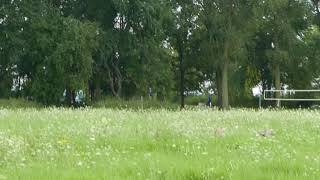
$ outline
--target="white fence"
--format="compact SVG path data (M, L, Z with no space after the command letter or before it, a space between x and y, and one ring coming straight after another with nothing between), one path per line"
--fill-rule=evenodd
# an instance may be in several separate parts
M264 93L264 100L267 101L312 101L317 102L315 101L320 101L320 99L315 98L317 99L300 98L297 99L293 98L277 98L267 97L267 93L279 93L279 91L282 96L291 95L295 95L297 93L309 93L307 92L316 93L320 93L320 90L265 90Z
M316 98L311 99L309 98L290 98L290 96L293 96L297 94L298 93L319 93L319 98L320 96L320 90L265 90L263 93L263 100L266 101L276 101L278 106L280 106L281 101L292 101L309 102L320 102L320 99ZM280 93L280 97L280 98L268 97L267 94L269 93ZM261 96L259 102L259 106L261 109L262 105L262 101ZM281 96L283 97L282 99Z

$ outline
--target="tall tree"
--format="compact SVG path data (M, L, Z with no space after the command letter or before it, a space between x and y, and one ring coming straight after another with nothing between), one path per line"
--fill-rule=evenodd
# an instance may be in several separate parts
M169 58L163 45L163 41L166 38L162 27L163 20L163 14L167 6L166 1L153 1L132 0L128 1L113 1L109 2L101 1L91 1L89 7L94 7L95 11L100 12L95 16L94 12L90 15L91 19L95 19L99 22L101 29L101 36L98 54L95 58L95 77L99 76L102 84L106 83L111 94L117 97L125 96L129 96L133 94L145 94L149 86L153 88L159 94L166 94L171 88L171 75ZM157 67L162 67L162 71L156 71ZM102 7L108 7L108 12Z
M13 84L13 82L18 80L19 78L18 68L17 64L22 56L25 54L26 50L25 45L26 47L25 37L29 35L24 32L25 28L28 24L28 18L26 15L26 11L29 9L24 1L2 1L0 5L0 91L2 92L0 96L5 95L5 96L10 95L12 88L18 91L20 90L19 87L13 87L18 84Z
M172 46L176 50L178 59L178 65L177 69L179 70L179 86L180 102L182 110L185 106L185 100L186 84L185 80L186 72L188 65L190 69L190 64L187 64L188 55L190 54L191 42L190 44L192 34L196 26L196 19L198 15L197 11L197 7L193 0L171 0L172 14L172 22L171 26L169 30L169 41Z
M221 109L229 109L229 87L228 83L229 79L229 71L230 63L232 63L243 49L243 47L248 36L247 32L250 32L250 20L253 16L253 10L254 1L240 0L230 0L226 1L218 0L204 0L199 2L201 9L201 14L200 19L203 29L203 50L209 60L208 63L209 66L215 66L219 100ZM243 19L247 19L244 23Z
M21 51L12 63L11 67L14 67L13 72L18 80L19 90L21 81L26 96L30 96L40 102L47 104L59 104L65 89L73 94L77 90L86 90L86 82L91 75L92 55L94 48L96 32L96 28L94 24L90 23L82 22L70 17L66 18L61 15L60 10L48 1L34 1L30 2L24 1L18 1L13 11L15 15L19 13L19 16L9 15L13 20L8 24L16 28L16 32L16 36L21 38L22 42L19 47ZM69 104L74 101L74 97L69 99ZM23 21L19 25L14 22L16 22ZM11 36L10 41L15 39Z
M302 35L302 33L308 26L309 17L308 14L308 3L303 1L299 1L289 0L279 1L275 0L273 1L266 1L260 2L260 7L263 8L262 13L264 13L258 17L261 18L262 16L262 26L264 34L268 38L264 40L269 43L269 47L266 50L266 56L267 56L270 68L272 71L273 80L273 84L276 90L281 90L281 81L284 82L281 78L281 70L286 64L291 63L292 55L294 54L294 50L297 46L299 39L298 37ZM275 94L275 98L280 98L280 91ZM277 106L280 106L280 101L277 101Z

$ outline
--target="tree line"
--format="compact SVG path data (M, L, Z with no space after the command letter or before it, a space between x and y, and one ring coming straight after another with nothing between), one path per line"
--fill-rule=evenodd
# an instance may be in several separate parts
M43 0L39 1L29 0L1 0L0 5L0 97L24 97L48 105L73 104L79 90L83 90L87 102L95 101L105 95L120 98L128 98L136 96L146 96L150 88L160 101L176 96L180 97L181 107L184 107L186 92L199 89L201 83L210 81L216 95L218 105L225 109L236 103L243 103L252 96L251 88L259 84L265 89L280 89L285 85L293 89L312 89L317 87L320 75L320 0L143 0ZM277 92L276 97L281 96Z

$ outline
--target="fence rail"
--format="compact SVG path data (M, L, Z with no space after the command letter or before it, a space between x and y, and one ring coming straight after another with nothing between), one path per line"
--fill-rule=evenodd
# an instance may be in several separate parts
M263 99L266 101L308 101L313 102L320 101L320 99L314 98L316 99L312 99L306 98L305 99L301 98L296 99L292 98L271 98L267 97L267 93L273 92L277 93L278 92L286 94L290 93L288 94L290 95L295 94L297 92L319 92L320 94L320 90L265 90L263 95Z

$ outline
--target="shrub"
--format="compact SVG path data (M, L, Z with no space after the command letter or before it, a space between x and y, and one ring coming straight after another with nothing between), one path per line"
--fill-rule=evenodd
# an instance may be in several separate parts
M40 104L30 101L23 99L17 99L12 98L8 99L0 99L0 108L11 108L9 109L18 108L40 108L41 106Z

